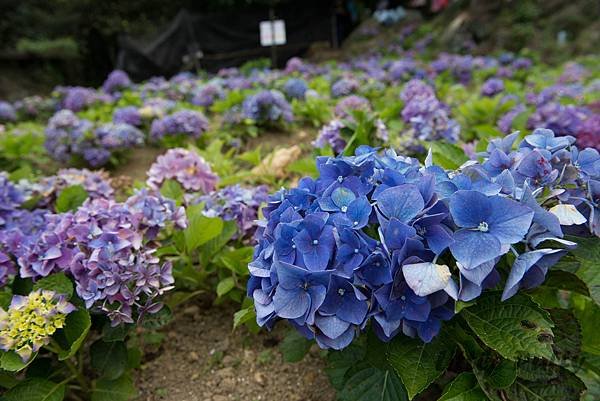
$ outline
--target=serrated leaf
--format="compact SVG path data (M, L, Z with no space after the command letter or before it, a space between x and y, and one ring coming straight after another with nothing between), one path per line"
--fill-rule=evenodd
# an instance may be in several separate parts
M591 298L597 303L595 304L600 305L600 242L597 237L589 238L583 238L577 237L569 239L578 243L578 247L570 251L578 261L580 265L574 273L587 285Z
M589 297L589 290L585 283L576 275L563 270L550 270L541 288L545 288L552 289L556 291L559 290L575 292Z
M95 384L91 397L91 401L127 401L133 398L136 394L136 390L132 378L128 375L124 375L119 378L114 380L111 380L104 378L99 379Z
M30 364L36 357L38 353L33 353L30 358L27 362L23 362L20 356L13 351L8 351L4 352L0 351L1 352L0 361L0 368L7 371L13 372L17 372L22 370Z
M580 326L582 335L582 351L595 355L600 355L600 335L598 335L598 327L600 327L600 307L590 298L576 294L570 298L575 316L576 316Z
M292 363L301 361L308 352L312 344L312 341L307 339L303 336L295 329L291 329L287 334L281 344L280 347L281 353L282 351L284 361L287 362Z
M357 345L358 344L351 344L350 346L340 351L332 351L327 354L327 366L325 370L333 387L338 391L342 389L347 380L346 374L349 370L363 359L365 355L365 348Z
M408 338L404 336L396 336L390 344L389 349L388 361L401 379L407 391L409 399L413 399L416 395L425 389L445 371L455 352L455 345L442 332L429 343L425 343L419 339Z
M463 372L456 377L444 390L443 394L437 401L487 401L488 399L482 391L474 374L466 372Z
M127 348L124 342L120 341L110 342L105 342L101 340L98 340L93 343L90 349L91 361L91 366L102 375L102 377L109 380L116 379L122 375L127 367L128 357Z
M215 256L229 241L237 231L238 227L236 221L223 221L223 227L221 233L204 244L200 246L199 250L201 265L206 267L208 264Z
M462 164L468 160L463 149L456 145L444 142L428 142L425 146L430 146L432 150L433 158L434 163L447 169L454 170L459 168Z
M504 390L509 400L530 401L579 401L581 395L585 389L583 382L574 374L562 367L547 361L536 359L529 361L523 362L519 364L518 377L514 384L505 390Z
M216 291L218 296L220 297L226 294L232 290L235 286L235 281L233 277L226 277L226 278L222 280L217 284Z
M146 314L142 321L142 327L149 329L157 329L162 327L169 323L172 319L173 315L171 309L167 305L163 305L163 306L158 312L151 314Z
M372 367L367 367L354 373L347 381L339 393L339 401L400 401L407 400L406 392L400 380L392 370L383 370Z
M39 378L31 378L23 381L6 392L1 399L4 401L60 401L64 399L65 391L65 385Z
M86 338L91 326L91 319L88 311L83 308L79 308L79 309L69 314L66 318L64 327L58 335L62 346L64 350L60 352L58 356L59 360L64 360L73 356L79 349Z
M184 195L184 191L180 184L177 181L169 179L164 181L161 186L160 191L161 195L167 198L174 200L178 206L182 203Z
M62 190L60 194L57 198L55 204L55 208L58 213L62 213L75 210L84 203L84 201L88 198L88 194L86 190L80 185L73 185Z
M506 359L515 360L520 358L541 357L549 359L553 357L551 345L553 333L551 329L553 324L547 312L542 309L526 295L518 294L508 300L500 301L500 291L491 291L481 296L478 300L476 305L461 311L460 315L464 317L471 328L486 345L495 350Z
M517 374L517 367L515 362L510 360L502 359L498 364L494 366L488 374L486 378L492 387L498 389L503 389L508 387L515 381Z
M187 211L188 223L188 227L184 230L185 244L187 252L191 252L219 235L223 229L223 221L219 218L213 218L207 217L202 214L202 210L204 206L201 204L188 207Z
M33 287L34 290L40 289L53 291L59 294L65 295L69 300L73 294L73 282L62 272L58 272L60 273L55 273L36 281Z
M553 330L554 334L554 342L552 346L555 355L558 360L575 360L579 355L581 351L581 329L577 320L572 311L563 309L550 309L550 314L555 326Z

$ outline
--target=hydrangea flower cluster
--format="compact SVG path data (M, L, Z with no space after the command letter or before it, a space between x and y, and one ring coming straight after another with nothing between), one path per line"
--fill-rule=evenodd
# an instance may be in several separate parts
M143 144L144 136L142 132L133 126L125 123L111 123L102 125L94 129L93 125L90 121L78 118L71 110L60 110L48 122L45 132L45 147L49 154L55 159L62 162L69 162L75 156L81 157L90 165L96 167L102 166L109 162L112 155L116 152L122 151Z
M321 128L318 136L312 143L313 146L320 149L324 148L329 145L336 155L342 153L345 148L347 143L342 137L341 130L345 128L345 124L341 120L335 119L330 122Z
M305 98L306 93L308 89L308 86L305 80L298 78L289 78L286 82L283 89L288 98L297 99L301 100Z
M218 84L209 83L204 86L194 93L191 103L195 105L205 107L209 107L213 105L215 101L224 98L225 94L222 88Z
M113 123L123 123L128 124L134 126L140 126L142 123L142 116L137 107L133 106L125 106L127 107L116 108L113 114Z
M353 78L341 78L331 85L331 96L335 98L346 96L348 96L355 92L359 89L360 85L359 81Z
M541 129L528 136L513 150L518 133L491 141L481 163L472 160L456 171L448 171L431 163L431 157L422 165L415 159L399 156L392 149L381 154L367 146L358 148L355 157L317 158L319 178L303 178L296 188L275 193L262 211L266 219L257 233L258 244L249 269L248 295L254 299L258 325L271 327L278 318L286 319L308 338L315 338L320 347L339 349L348 346L369 321L380 339L388 341L400 332L429 342L440 331L442 322L453 317L455 300L469 301L478 297L484 289L495 287L501 280L499 260L510 251L516 257L504 286L503 299L509 298L522 288L532 288L542 283L549 268L575 244L562 238L563 230L582 230L600 235L600 156L595 149L577 150L571 137L555 137L551 131ZM551 243L562 245L552 249Z
M197 198L191 202L196 204L204 202L204 215L208 217L218 217L226 221L236 221L238 230L233 239L251 239L257 227L258 211L261 206L268 201L268 188L263 185L250 188L245 188L238 185L233 185Z
M265 90L249 96L243 102L242 107L242 111L245 118L252 120L260 124L262 123L277 122L281 121L290 122L294 119L291 107L282 93L276 90Z
M56 175L42 178L38 183L26 181L19 182L18 187L25 195L29 199L36 197L42 198L38 203L38 207L42 204L45 208L54 203L55 200L65 188L76 185L81 185L88 195L89 199L109 199L113 198L115 192L111 184L111 180L109 174L101 170L93 171L86 169L79 169L72 168L59 170Z
M197 192L208 193L214 190L218 181L218 176L212 172L210 165L199 155L195 152L180 148L174 148L168 150L165 154L158 157L149 170L147 183L150 188L158 190L165 180L174 179L188 192Z
M152 138L157 141L165 137L172 136L182 135L193 138L198 138L209 128L209 123L205 116L200 112L189 110L183 110L174 113L163 118L157 119L152 122L150 134Z
M456 142L459 136L460 126L456 121L450 118L448 107L438 100L432 88L421 80L411 80L405 86L400 96L404 102L404 107L401 114L404 121L411 126L412 135L415 139L423 141L438 140L445 140L451 142Z
M103 91L110 94L120 91L129 87L133 84L132 83L128 75L125 71L119 70L113 70L108 76L104 82L102 86Z
M484 82L481 88L481 92L482 96L492 97L504 91L504 80L497 78L490 78Z
M70 313L75 310L74 306L66 301L65 297L50 291L40 289L32 292L26 296L14 295L7 312L0 307L0 348L5 351L13 351L19 355L24 363L30 360L31 356L43 346L50 342L50 338L56 331L64 326L66 317Z
M365 98L360 96L354 95L349 96L345 97L338 102L334 110L335 116L342 119L352 119L352 112L356 110L361 110L367 112L371 111L371 106L369 101Z
M67 87L63 88L58 88L58 92L62 99L61 104L62 109L66 109L75 112L81 111L96 102L103 99L103 98L96 93L96 91L90 88L82 87Z
M16 120L17 116L16 111L14 107L11 103L4 101L0 101L0 123L5 122L12 122Z

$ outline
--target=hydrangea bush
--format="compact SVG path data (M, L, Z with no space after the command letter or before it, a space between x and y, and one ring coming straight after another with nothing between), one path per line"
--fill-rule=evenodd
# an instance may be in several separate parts
M563 383L575 379L571 372L551 363L560 357L560 333L552 324L551 315L523 292L543 285L550 270L572 251L573 256L598 251L597 187L600 179L600 156L595 149L576 149L573 137L556 137L551 130L539 129L517 142L519 133L491 141L480 160L466 163L457 170L449 171L433 163L430 155L422 165L418 160L398 155L390 149L379 153L375 148L359 147L355 155L317 158L318 179L303 178L295 188L273 194L263 212L265 219L258 232L258 243L249 267L248 296L253 299L258 325L271 328L278 319L285 319L308 339L314 339L321 348L338 350L360 343L359 332L368 331L385 344L376 346L389 352L387 363L402 380L401 390L411 398L424 389L449 365L455 344L449 339L453 335L459 347L471 347L459 334L482 343L478 346L479 360L471 360L473 350L465 348L465 355L479 380L479 364L509 364L514 371L516 361L536 356L560 372L560 383L553 384L555 391L565 391L568 385L581 389L576 383ZM507 384L508 389L499 391L482 379L479 391L494 399L498 393L511 395L518 392L523 375ZM409 358L413 353L425 353L424 366ZM521 370L528 362L517 362Z

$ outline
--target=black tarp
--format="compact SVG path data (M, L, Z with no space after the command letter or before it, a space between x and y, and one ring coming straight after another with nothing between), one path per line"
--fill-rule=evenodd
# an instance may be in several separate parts
M186 68L186 60L197 60L195 65L212 72L220 68L238 65L248 60L270 56L271 48L260 46L259 27L260 21L270 20L269 7L262 7L240 12L230 12L226 14L193 14L185 10L180 11L170 24L161 31L156 37L149 40L143 40L126 37L120 39L117 67L126 71L136 80L146 79L156 75L171 76ZM277 56L280 63L295 55L299 55L313 43L319 41L332 41L332 11L331 2L324 1L294 1L274 8L275 18L285 20L287 45L277 46Z

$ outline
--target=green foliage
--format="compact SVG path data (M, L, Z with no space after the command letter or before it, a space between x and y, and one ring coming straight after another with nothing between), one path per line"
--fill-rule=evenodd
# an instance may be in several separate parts
M67 299L70 299L73 295L74 290L72 281L62 272L54 273L35 282L32 289L36 290L41 289L54 291L55 293L65 295Z
M308 340L303 336L295 329L289 330L280 346L283 356L284 361L292 363L301 361L309 351L313 341Z
M60 360L65 360L74 356L81 346L86 338L91 327L91 319L88 311L83 308L79 308L79 309L69 314L66 318L65 327L55 335L57 341L63 349L60 352L58 356Z
M401 336L394 339L391 343L389 351L389 363L394 369L396 373L401 379L411 400L419 393L425 389L445 371L454 354L455 350L454 344L444 335L440 334L429 343L425 343L419 339L408 339Z
M526 295L520 293L501 303L499 292L489 292L482 295L473 306L462 310L461 313L471 328L485 344L499 353L507 359L516 360L520 358L539 357L552 358L552 349L551 345L553 334L551 329L553 325L549 315Z
M65 383L55 383L55 382L39 378L29 378L21 382L6 392L3 396L3 400L8 401L62 401L65 394Z
M137 394L132 378L128 375L124 375L116 379L102 378L96 381L91 397L91 401L126 401L131 399Z
M93 343L90 349L91 361L92 368L101 375L104 379L111 380L117 379L125 372L128 361L128 357L127 348L124 342L120 341L106 342L100 339Z
M474 374L465 372L458 375L444 390L443 394L437 401L487 401L487 397L482 391Z
M55 207L57 212L60 213L76 210L88 198L88 194L84 188L80 185L73 185L62 190L60 194L56 200Z

